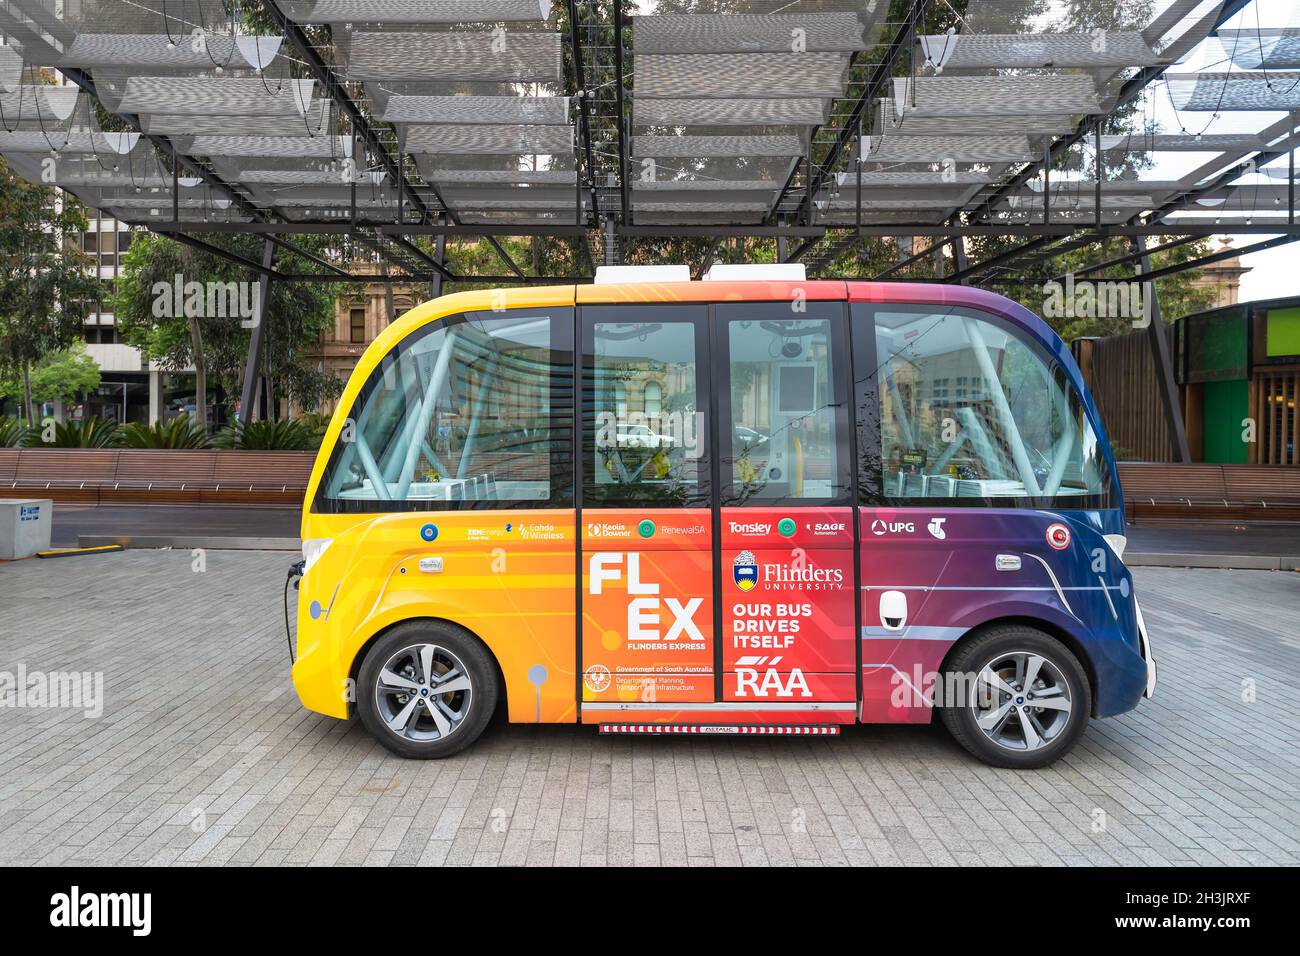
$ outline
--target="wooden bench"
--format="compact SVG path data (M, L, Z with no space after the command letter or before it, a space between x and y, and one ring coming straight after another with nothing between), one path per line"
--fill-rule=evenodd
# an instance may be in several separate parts
M271 504L296 507L301 504L315 457L315 452L262 452L213 449L191 450L97 449L4 449L0 451L0 494L40 494L55 500L100 503L186 503Z
M111 489L104 489L103 494L118 502L140 501L145 502L181 502L190 501L211 483L214 467L212 452L205 450L162 450L124 449L119 452L117 467Z
M1300 467L1257 465L1223 465L1225 487L1228 499L1250 509L1257 520L1300 521Z
M1126 512L1129 518L1190 518L1220 520L1262 520L1285 521L1300 520L1300 469L1287 467L1207 464L1143 463L1126 462L1118 465L1124 494Z
M261 502L271 504L297 505L302 503L315 457L315 453L229 450L219 453L215 460L212 486L201 491L201 501L237 501L245 503Z
M18 461L19 461L20 449L12 448L0 448L0 494L15 481Z
M20 449L10 490L24 494L37 494L57 500L68 501L93 502L98 500L99 489L113 479L118 451L111 449Z

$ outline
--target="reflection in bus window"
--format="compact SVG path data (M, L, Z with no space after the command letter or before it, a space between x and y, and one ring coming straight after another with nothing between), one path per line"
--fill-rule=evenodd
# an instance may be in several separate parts
M660 506L708 505L707 464L703 459L704 425L697 385L696 324L692 321L593 322L586 393L589 397L585 446L588 456L585 504L609 506L641 504Z
M437 502L477 501L538 502L551 497L551 334L552 320L548 315L471 313L464 320L427 326L411 334L386 356L366 386L341 437L341 448L328 474L327 495L346 509L348 501Z
M960 310L942 312L883 307L875 310L884 495L895 497L1056 497L1104 494L1107 471L1096 438L1077 394L1070 388L1061 369L1043 358L1006 325L992 317Z
M841 410L835 396L838 387L832 369L830 320L776 318L767 319L729 321L728 334L731 423L730 451L723 464L730 467L730 503L740 503L754 499L832 499L847 491L848 477L841 465L843 435L837 435L836 422Z

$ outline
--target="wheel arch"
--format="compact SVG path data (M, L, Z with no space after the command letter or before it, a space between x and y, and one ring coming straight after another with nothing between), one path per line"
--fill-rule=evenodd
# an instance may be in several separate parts
M418 615L389 622L377 630L362 643L354 655L348 670L348 678L352 687L356 687L360 670L371 648L386 635L398 627L413 623L433 623L444 624L454 628L482 645L493 664L498 694L497 709L504 706L508 709L508 691L499 659L491 646L479 635L459 622L443 617L432 615ZM357 704L355 691L348 703L349 716L355 716Z
M1083 667L1089 681L1089 714L1097 717L1098 680L1093 661L1080 640L1067 629L1048 619L1020 614L1008 614L983 621L969 629L948 648L940 668L941 672L946 672L954 655L966 644L988 630L1001 625L1019 625L1037 630L1057 640L1073 653Z

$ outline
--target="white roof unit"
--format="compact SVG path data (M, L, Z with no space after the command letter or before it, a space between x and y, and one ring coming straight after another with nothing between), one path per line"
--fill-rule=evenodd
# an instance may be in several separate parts
M650 282L689 282L691 278L689 266L684 264L672 265L643 265L597 266L594 279L594 284L624 284Z
M800 262L790 263L746 264L725 264L719 263L712 265L702 277L704 281L741 281L754 280L777 281L806 281L806 265Z

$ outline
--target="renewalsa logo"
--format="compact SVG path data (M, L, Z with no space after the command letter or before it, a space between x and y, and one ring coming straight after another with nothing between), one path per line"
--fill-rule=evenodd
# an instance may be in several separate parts
M57 928L129 928L134 936L148 936L151 931L151 893L102 893L84 892L74 884L68 893L56 893L51 898L50 925Z

